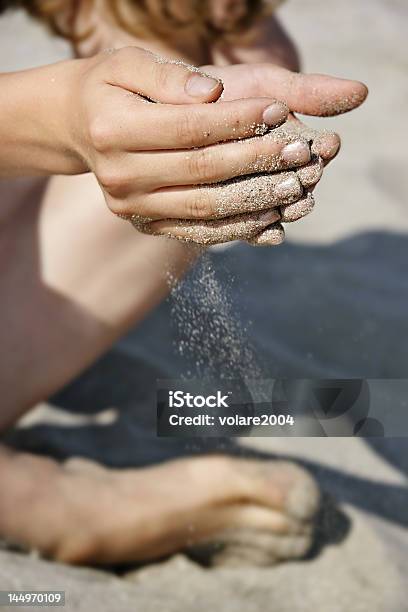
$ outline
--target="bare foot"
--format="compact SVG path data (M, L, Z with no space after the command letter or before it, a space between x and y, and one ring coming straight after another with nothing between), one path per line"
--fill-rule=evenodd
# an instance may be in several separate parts
M220 541L223 547L218 560L225 560L229 541L236 553L237 549L262 548L270 562L304 555L311 545L312 521L320 501L316 484L304 470L291 463L275 461L265 462L211 456L179 460L144 469L112 470L83 459L71 459L61 466L50 460L22 454L8 454L8 466L1 462L4 452L0 456L0 480L2 495L0 502L0 535L8 540L38 551L45 556L69 563L111 564L152 560L190 547Z

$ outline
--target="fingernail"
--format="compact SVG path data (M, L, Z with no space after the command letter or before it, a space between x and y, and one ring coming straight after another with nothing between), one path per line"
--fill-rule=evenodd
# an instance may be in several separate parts
M289 109L284 103L276 102L269 106L265 109L263 115L263 119L264 123L270 126L274 126L279 125L285 121L288 115Z
M278 223L273 225L262 232L256 237L249 241L251 245L258 246L269 246L278 245L284 242L285 237L285 233L283 227Z
M287 222L293 222L298 220L304 217L310 213L313 209L315 205L315 201L313 196L311 193L307 193L307 195L297 202L283 207L281 207L281 211L282 221Z
M295 172L304 188L309 188L315 185L319 182L322 177L324 169L324 164L322 159L319 156L317 159L311 162L307 165L300 168Z
M199 73L193 73L189 78L186 83L185 88L187 93L192 96L197 97L207 96L221 86L221 82L216 79L203 75Z
M322 132L314 141L312 147L312 151L326 160L332 159L336 156L340 149L341 143L339 136L333 132Z
M281 152L281 156L284 161L290 164L298 165L302 165L309 162L311 158L311 152L308 144L300 141L288 144L284 147Z
M294 174L283 179L276 185L275 190L275 195L280 198L288 198L288 197L301 195L302 189L299 179Z
M262 213L258 216L258 220L262 223L267 224L273 223L279 220L280 218L280 214L278 210L276 209L272 209Z

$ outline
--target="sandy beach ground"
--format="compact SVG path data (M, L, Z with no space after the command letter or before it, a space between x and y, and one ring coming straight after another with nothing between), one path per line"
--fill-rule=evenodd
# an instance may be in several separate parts
M277 249L256 250L242 244L211 255L211 264L245 320L252 320L247 336L268 377L408 378L408 322L405 309L408 299L408 159L406 141L406 104L408 93L408 63L405 49L408 8L406 0L348 0L341 2L290 0L279 13L302 51L306 72L325 72L365 81L372 92L365 106L351 115L331 120L310 120L312 124L338 130L343 138L343 151L317 191L318 206L312 216L288 229L288 243ZM0 589L65 589L68 611L101 610L159 612L215 610L222 612L403 612L407 610L408 543L408 439L251 438L227 446L231 452L256 452L265 458L277 455L298 459L315 474L326 494L333 499L321 519L321 549L310 559L273 568L204 570L183 555L130 573L124 579L94 570L68 568L9 551L0 552ZM189 365L173 351L179 332L171 322L172 302L167 302L118 344L105 358L51 402L38 408L24 428L10 434L15 446L64 458L72 454L88 456L113 466L137 466L214 447L198 440L190 443L155 438L155 379L176 378L187 371ZM63 58L68 52L64 44L48 37L17 14L0 20L0 70L21 68ZM393 410L391 398L384 400L384 411Z

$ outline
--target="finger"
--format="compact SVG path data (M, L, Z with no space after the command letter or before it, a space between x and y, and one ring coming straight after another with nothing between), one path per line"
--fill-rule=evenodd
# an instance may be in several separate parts
M314 138L313 143L311 147L313 153L319 156L323 161L324 165L328 165L332 161L333 161L338 154L341 148L341 142L340 137L336 133L327 131L323 131Z
M263 213L241 215L220 220L197 222L199 221L170 220L156 221L141 227L136 225L136 228L146 233L157 235L161 235L185 241L207 246L238 240L247 240L255 236L271 224L279 221L280 215L277 210L271 210Z
M112 52L108 63L109 67L109 78L104 80L111 84L142 95L150 100L173 104L186 104L208 102L212 102L218 99L222 93L223 87L221 80L205 74L200 70L182 62L164 58L139 47L125 47Z
M296 202L286 205L280 207L282 222L288 223L296 221L306 216L311 213L315 205L315 201L312 193L308 192L305 196Z
M309 188L315 186L321 179L323 174L324 168L324 162L320 156L314 155L310 163L300 168L296 172L297 176L300 181L301 185L305 188Z
M247 241L250 245L255 246L276 246L283 243L285 238L285 232L283 226L279 223L277 223L272 225L255 236Z
M325 166L336 157L340 150L341 146L341 141L339 136L335 132L327 131L328 130L320 131L316 130L306 125L293 115L290 115L286 123L275 131L275 135L279 136L279 131L284 128L284 132L291 133L294 137L297 135L306 139L311 145L311 150L313 154L321 157Z
M348 112L360 106L368 96L368 88L361 82L317 74L299 74L271 64L259 64L251 66L250 74L246 65L227 67L207 67L206 69L210 74L223 80L225 88L224 96L226 100L241 97L243 79L249 95L258 96L273 96L286 102L291 111L314 116L333 116Z
M285 172L278 174L259 175L236 179L220 184L198 187L176 187L157 190L133 202L133 213L137 210L139 215L144 215L153 219L173 218L178 219L214 219L252 212L257 212L293 202L300 198L303 192L302 184L295 172Z
M119 98L116 90L111 104L114 108L114 114L108 127L103 117L98 126L98 121L94 119L94 126L101 136L100 143L107 149L115 145L119 136L123 149L130 151L180 149L187 149L206 146L220 142L241 139L264 134L272 127L280 126L287 119L288 109L283 103L270 99L248 99L210 105L170 105L146 103L123 92Z
M360 106L366 99L368 95L368 88L361 82L347 80L319 74L295 74L292 81L292 85L281 98L286 101L290 109L296 112L308 115L323 117L335 116L349 112ZM281 75L280 80L282 83L285 79L285 75Z
M209 184L220 183L239 176L293 169L307 164L311 159L310 147L305 139L282 131L275 137L274 131L262 137L244 140L237 143L224 143L214 146L191 151L153 152L147 152L137 155L126 170L129 176L129 182L134 174L134 164L137 164L139 172L143 172L145 182L149 189L155 189L158 185L167 186Z

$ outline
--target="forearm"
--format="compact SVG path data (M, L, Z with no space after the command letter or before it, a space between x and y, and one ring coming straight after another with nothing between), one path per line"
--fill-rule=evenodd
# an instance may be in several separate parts
M75 174L86 171L85 165L75 151L71 141L70 132L73 117L70 116L70 99L73 95L73 88L80 65L78 59L51 65L36 69L0 75L0 176L6 177L29 175Z

